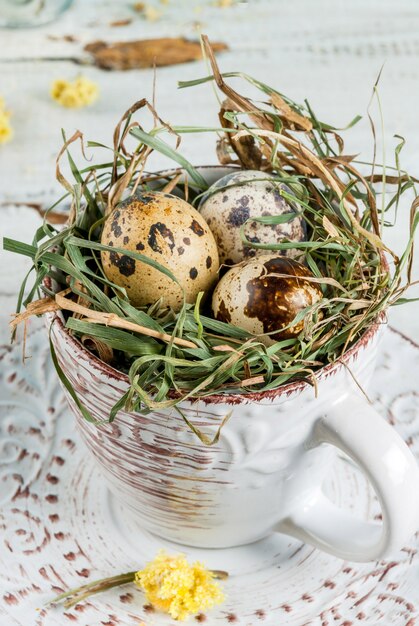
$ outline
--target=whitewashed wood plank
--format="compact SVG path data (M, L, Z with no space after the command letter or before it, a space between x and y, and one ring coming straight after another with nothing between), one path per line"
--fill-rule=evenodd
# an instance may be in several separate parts
M297 0L292 3L282 0L255 0L240 3L227 9L216 8L211 0L187 0L172 2L166 7L160 7L164 12L162 18L155 22L146 21L131 8L134 3L108 0L77 0L70 10L54 23L33 30L9 31L0 31L0 59L31 58L35 56L73 56L82 46L60 40L52 41L48 36L75 35L82 45L94 38L102 38L112 41L132 38L181 35L196 36L197 24L215 36L224 37L236 48L259 49L277 48L324 55L331 54L370 56L387 54L416 56L419 52L419 17L415 0L402 0L397 3L386 1L373 0L367 3L357 0L349 4L332 0L322 0L314 3L309 0ZM132 23L127 26L115 28L110 26L113 21L132 18Z

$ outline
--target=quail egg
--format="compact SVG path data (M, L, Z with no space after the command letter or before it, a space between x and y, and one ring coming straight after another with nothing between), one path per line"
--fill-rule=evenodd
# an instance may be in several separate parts
M322 292L318 284L303 279L313 277L312 273L302 264L294 260L275 254L271 254L251 259L230 269L222 278L215 288L212 300L212 309L215 318L242 328L253 334L262 335L266 333L273 333L260 338L267 345L271 345L276 341L296 337L304 328L304 319L285 329L300 311L322 299Z
M102 244L130 251L136 251L157 262L172 272L180 284L176 283L160 271L147 264L115 251L101 251L101 257L104 273L109 280L126 289L129 298L134 306L148 305L162 298L163 304L179 311L183 301L183 288L187 303L193 303L200 291L208 292L216 281L219 267L219 259L215 239L204 218L187 202L175 196L161 192L151 192L147 191L130 197L117 205L105 222L101 239Z
M240 231L246 221L255 218L295 213L295 217L285 223L270 225L250 221L245 225L244 233L249 242L260 244L277 244L285 239L298 242L306 240L306 224L294 205L282 196L282 192L292 195L291 189L270 174L255 170L239 170L223 177L214 183L203 197L198 209L207 222L215 237L220 255L220 263L233 264L259 255L270 254L272 250L257 249L243 243ZM293 258L302 254L298 249L290 249L276 253Z

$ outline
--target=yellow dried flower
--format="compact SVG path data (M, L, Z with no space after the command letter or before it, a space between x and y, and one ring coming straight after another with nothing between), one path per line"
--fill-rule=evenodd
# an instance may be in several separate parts
M152 22L157 21L162 17L163 13L159 10L151 5L146 5L143 13L146 20Z
M0 144L10 141L13 136L13 129L10 122L10 112L5 109L5 104L4 99L0 97Z
M153 5L142 2L135 3L133 8L138 12L141 13L142 17L148 21L152 22L157 21L162 17L163 13L162 11L158 9Z
M62 106L69 108L79 108L93 104L97 100L99 93L99 89L96 83L82 76L81 76L72 81L68 81L64 79L57 79L52 84L50 92L51 97Z
M174 556L169 556L164 551L160 551L154 560L146 565L144 569L137 572L135 576L135 584L145 592L148 601L158 609L170 614L172 618L182 621L191 615L204 611L224 601L224 595L217 582L214 582L214 574L206 569L199 561L190 565L184 555Z

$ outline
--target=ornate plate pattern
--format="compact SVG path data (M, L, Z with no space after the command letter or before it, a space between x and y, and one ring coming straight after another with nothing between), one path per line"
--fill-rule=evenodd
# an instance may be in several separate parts
M110 591L68 611L58 607L45 607L45 603L62 590L108 575L140 567L163 546L170 552L183 551L191 557L205 561L208 566L229 571L230 577L224 585L228 601L216 611L195 617L196 623L217 626L229 623L250 626L351 626L369 624L393 624L397 626L413 626L419 622L419 533L392 559L372 564L355 564L341 561L284 536L276 535L252 545L228 550L199 550L172 545L141 530L127 514L121 517L120 506L104 487L75 429L75 422L66 405L50 360L45 332L38 321L32 325L27 350L31 356L23 366L21 346L1 349L0 412L0 624L6 626L97 626L174 626L173 620L154 612L136 588L126 587ZM372 387L374 404L407 441L419 460L419 393L417 387L419 349L393 330L385 335ZM326 486L328 494L335 502L349 508L364 519L378 517L379 511L375 498L362 475L349 461L342 459L335 466Z

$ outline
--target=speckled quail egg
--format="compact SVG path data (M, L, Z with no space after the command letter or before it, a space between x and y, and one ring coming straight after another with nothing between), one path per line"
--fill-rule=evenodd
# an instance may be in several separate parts
M216 287L212 299L212 309L215 318L242 328L254 334L274 333L260 338L267 345L272 345L276 341L296 337L304 328L304 319L289 328L282 330L291 323L297 314L305 308L318 302L322 297L322 292L317 283L307 281L302 278L314 276L305 266L294 260L274 254L254 258L232 268L225 274ZM279 277L278 274L286 274L288 277Z
M203 217L190 205L185 201L169 194L147 191L130 197L118 204L106 220L101 237L102 244L138 252L159 263L171 271L178 280L179 285L157 269L123 254L111 251L101 251L101 258L104 272L108 279L118 285L125 288L132 304L136 306L148 305L162 298L163 304L179 311L183 301L182 288L185 292L186 302L193 303L200 291L208 291L216 281L219 264L218 252L214 237Z
M275 179L271 174L255 170L240 170L227 175L215 182L203 197L199 206L199 211L210 227L216 239L221 263L232 264L257 256L271 253L271 250L257 249L243 243L240 232L241 226L251 218L295 213L296 217L290 221L281 224L269 225L256 222L247 222L244 232L248 240L253 243L274 244L279 243L286 239L297 242L306 240L306 225L304 219L299 214L296 207L282 196L281 192L293 193L289 187ZM301 255L301 251L293 248L276 253L292 258Z

